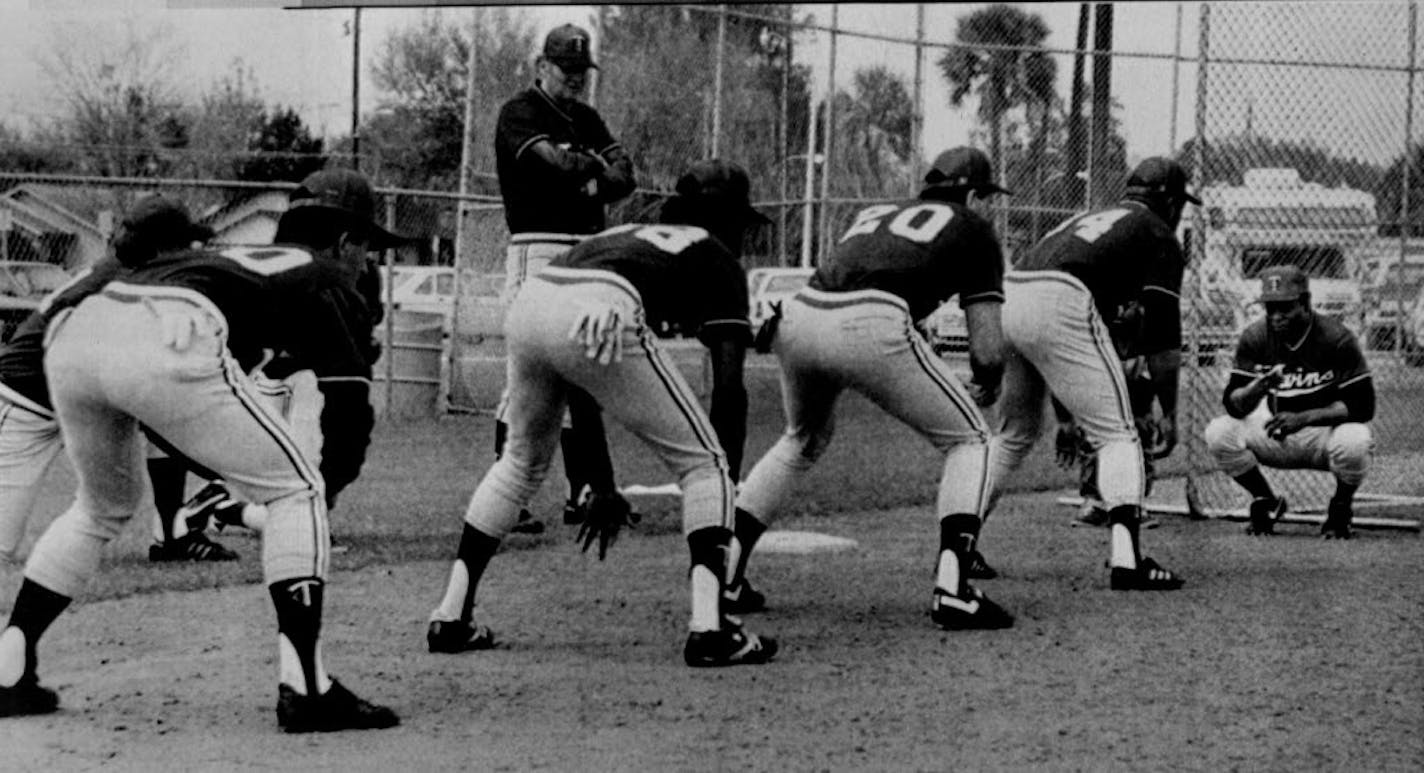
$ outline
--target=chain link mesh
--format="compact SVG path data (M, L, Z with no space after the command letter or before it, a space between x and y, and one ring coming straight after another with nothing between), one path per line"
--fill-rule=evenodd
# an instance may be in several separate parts
M1176 50L1132 50L1140 42L1122 35L1102 81L1090 24L1079 28L1083 51L1051 47L1037 6L963 10L931 3L925 13L882 14L873 28L849 6L604 6L591 18L600 68L592 99L636 163L640 190L609 208L609 224L651 220L680 170L713 152L749 169L756 203L773 221L746 244L746 266L815 265L863 206L914 194L944 127L924 124L932 99L946 122L967 126L967 142L986 151L1011 195L976 203L996 224L1010 262L1070 213L1115 199L1130 164L1147 155L1172 155L1189 168L1207 204L1188 213L1182 234L1192 260L1183 290L1186 349L1179 426L1185 452L1179 454L1203 507L1232 509L1245 503L1235 485L1218 473L1200 438L1206 422L1221 412L1221 390L1236 336L1257 315L1253 274L1268 265L1291 261L1311 272L1317 309L1344 321L1365 342L1378 393L1376 465L1364 487L1370 492L1419 496L1420 433L1414 396L1424 380L1424 314L1417 287L1424 282L1424 160L1415 144L1420 101L1415 10L1409 3L1214 3L1187 7L1187 35ZM503 255L508 234L492 168L493 120L500 100L527 84L528 65L482 73L468 194L388 187L410 177L411 155L429 148L363 138L361 165L383 190L389 224L420 239L391 257L397 264L448 276L427 307L408 300L384 327L391 344L419 327L415 309L450 308L439 378L441 398L454 410L488 410L503 386ZM261 243L284 204L285 186L215 182L223 163L162 154L123 161L131 175L0 175L15 214L1 243L9 260L34 258L74 268L103 251L104 212L122 212L140 192L159 189L180 195L202 216L230 220L229 239ZM1333 488L1328 473L1271 473L1298 508L1319 505ZM1132 80L1163 85L1151 94L1112 88L1113 106L1095 117L1093 91ZM1125 28L1162 5L1117 4L1116 17ZM52 147L14 154L8 158L53 159L73 150ZM1145 135L1136 127L1170 115L1171 131ZM431 185L453 187L461 172L455 160ZM377 376L399 381L393 366L382 363ZM233 154L232 170L251 163L250 154ZM511 24L512 15L486 14L491 24ZM34 222L25 207L49 212Z

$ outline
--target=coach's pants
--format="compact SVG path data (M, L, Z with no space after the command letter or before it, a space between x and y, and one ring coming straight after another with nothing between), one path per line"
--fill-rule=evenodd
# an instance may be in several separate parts
M1277 441L1268 436L1263 426L1271 415L1263 404L1242 420L1223 415L1212 420L1204 430L1204 437L1209 451L1222 471L1234 478L1248 472L1259 465L1283 469L1312 469L1332 472L1343 484L1358 486L1366 476L1373 453L1373 436L1368 424L1350 422L1330 427L1310 426Z
M509 434L505 452L482 479L467 508L465 522L489 535L502 538L514 525L519 509L530 500L546 476L556 446L569 389L580 388L592 395L612 417L649 445L679 481L683 494L683 525L686 533L717 526L730 528L733 492L726 455L696 395L645 324L641 299L631 284L616 274L599 270L550 268L527 282L510 308L506 323L510 379L508 416ZM623 332L623 360L602 364L585 356L583 345L568 338L583 312L591 308L616 306L631 326Z
M834 405L844 389L855 390L926 438L945 457L934 514L983 514L989 494L990 426L959 380L914 328L905 302L894 295L872 290L834 293L803 289L786 302L774 345L780 365L786 430L776 444L759 460L748 475L737 503L766 524L829 445L834 429Z
M59 321L44 360L67 451L80 485L73 505L40 537L26 567L26 576L63 595L75 596L97 569L102 549L133 515L143 494L145 447L140 421L186 456L220 475L247 500L268 505L269 517L263 536L263 561L266 583L326 575L330 549L322 479L315 466L303 455L286 422L264 403L226 350L226 322L216 308L199 294L174 288L121 287L118 283L87 299ZM191 337L186 346L173 347L164 342L174 329L184 329Z
M1000 406L1002 427L998 440L993 477L998 490L1013 470L1020 466L1041 433L1048 389L1073 415L1096 453L1098 488L1106 508L1141 504L1144 490L1143 456L1122 364L1089 290L1075 277L1060 271L1010 271L1005 278L1005 300L1002 317L1007 353Z

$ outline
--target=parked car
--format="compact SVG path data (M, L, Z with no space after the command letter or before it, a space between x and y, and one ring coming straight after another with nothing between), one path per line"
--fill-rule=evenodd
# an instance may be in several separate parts
M794 267L774 267L772 268L755 268L748 271L748 294L750 305L750 319L753 329L757 329L772 314L772 305L785 299L805 287L815 269L810 268Z
M924 319L923 325L928 339L934 351L939 354L968 351L968 333L965 313L960 307L957 298L951 298Z
M1368 348L1389 350L1394 348L1397 331L1405 322L1411 304L1424 286L1424 263L1382 264L1373 282L1365 287L1362 293L1364 304L1364 331L1363 342Z
M393 266L390 272L392 307L399 310L440 313L448 317L453 311L455 299L455 269L451 267L411 266Z
M0 261L0 341L7 341L14 328L37 308L46 296L60 288L71 279L71 275L61 266L49 263L26 261Z

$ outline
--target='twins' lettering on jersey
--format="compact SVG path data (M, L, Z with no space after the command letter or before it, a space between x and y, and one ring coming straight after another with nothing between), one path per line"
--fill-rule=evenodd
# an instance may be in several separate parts
M913 321L919 322L953 295L958 294L961 308L982 301L1003 302L1004 259L990 223L967 207L954 203L911 199L900 203L875 205L862 209L838 242L831 256L819 267L808 284L813 288L835 293L871 289L892 294L907 301Z
M671 326L705 341L709 336L724 339L739 339L748 344L751 339L746 271L737 259L704 229L685 225L655 224L628 224L612 228L587 239L549 264L555 266L612 271L627 279L641 295L647 324L655 330Z

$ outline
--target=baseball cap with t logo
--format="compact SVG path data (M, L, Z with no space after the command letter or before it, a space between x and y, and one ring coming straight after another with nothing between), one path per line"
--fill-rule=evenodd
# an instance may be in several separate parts
M1263 286L1259 300L1263 303L1294 301L1310 293L1308 278L1304 271L1296 265L1270 267L1258 274Z
M590 36L586 31L576 25L566 24L553 29L547 36L543 48L543 56L563 70L576 72L598 67L591 58Z

